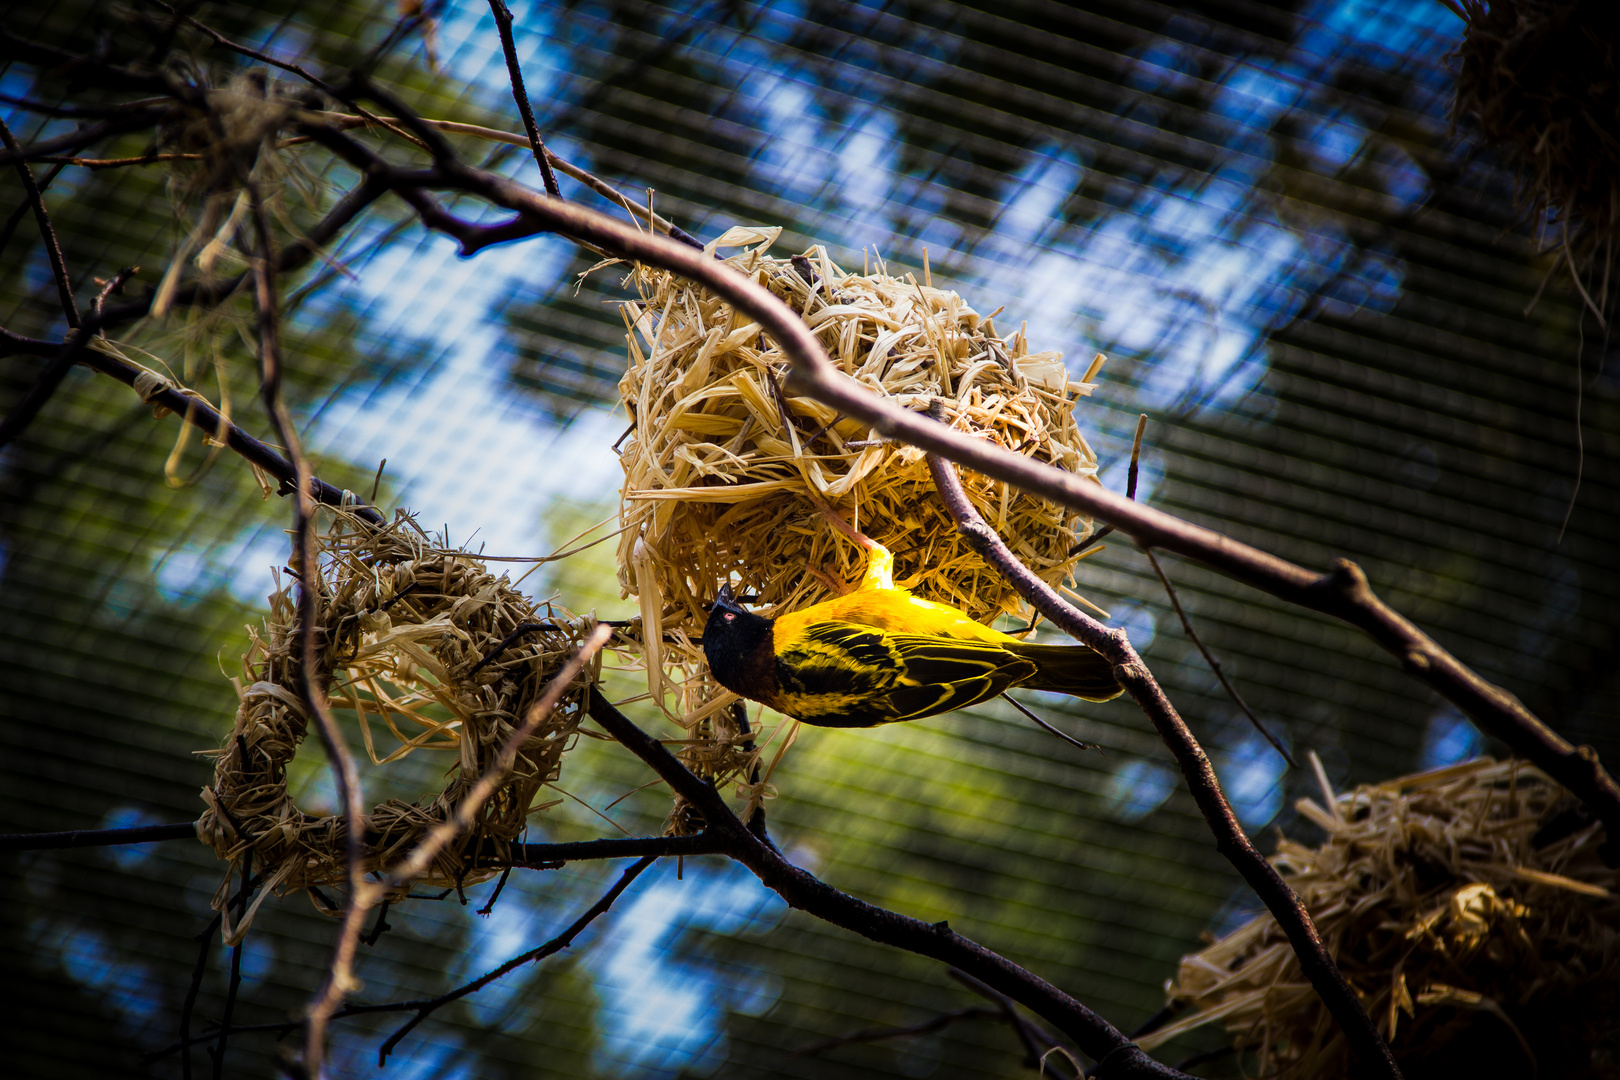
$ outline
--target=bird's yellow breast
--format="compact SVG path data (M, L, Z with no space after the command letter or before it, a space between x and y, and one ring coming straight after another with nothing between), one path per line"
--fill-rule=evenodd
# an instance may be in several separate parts
M864 582L862 587L853 592L780 617L776 621L777 640L797 638L809 625L825 622L846 622L888 631L1003 644L1018 640L975 621L956 608L915 597L904 589L876 587Z

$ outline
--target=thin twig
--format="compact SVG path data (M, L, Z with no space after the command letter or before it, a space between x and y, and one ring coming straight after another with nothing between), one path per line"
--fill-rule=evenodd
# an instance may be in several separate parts
M38 833L0 834L0 852L26 850L65 849L136 844L179 839L196 839L194 822L177 823L114 829L78 830Z
M213 1061L212 1080L221 1080L233 1015L241 982L241 965L244 943L239 941L232 947L230 960L227 993L220 1021L220 1028L215 1046L211 1051ZM253 855L251 851L244 856L241 870L242 886L234 900L238 926L242 918L249 898Z
M92 312L98 323L104 316L104 304L110 296L121 293L128 282L139 270L139 266L129 266L121 269L111 278L104 281L96 279L100 287L92 301Z
M934 1033L965 1020L1004 1018L998 1008L980 1005L961 1008L936 1015L926 1020L912 1024L864 1028L793 1049L789 1052L792 1057L813 1057L843 1046L863 1042L874 1042Z
M1584 356L1584 334L1585 310L1577 316L1577 348L1574 367L1575 385L1574 431L1577 459L1572 488L1554 545L1561 545L1580 493L1584 470L1584 439L1583 426L1584 382L1583 362ZM1607 331L1605 326L1605 344L1607 340ZM1600 359L1605 352L1599 352Z
M348 1010L348 1015L389 1011L403 1011L413 1007L417 1014L395 1031L378 1050L378 1068L382 1067L393 1050L406 1035L440 1007L470 995L519 967L548 957L567 948L594 920L607 911L636 878L657 860L649 854L625 870L618 880L602 897L560 934L546 942L507 961L491 971L447 993L426 1001L370 1006L355 1006Z
M29 214L33 208L31 202L25 200L16 207L0 228L0 254L10 241L23 217ZM48 189L65 166L57 163L37 184L41 194Z
M1025 1050L1024 1067L1039 1070L1047 1054L1062 1044L1041 1027L1018 1012L1015 1001L963 971L953 968L947 973L954 979L974 992L995 1003Z
M1248 839L1224 795L1208 758L1122 630L1111 630L1066 601L1025 566L975 510L963 490L955 468L938 454L927 456L937 490L967 543L1001 574L1027 602L1041 611L1051 622L1109 660L1120 683L1144 711L1174 755L1220 850L1261 898L1287 936L1304 973L1336 1020L1364 1068L1394 1079L1401 1075L1389 1047L1333 961L1302 901Z
M212 919L196 939L200 945L183 1001L180 1024L180 1042L183 1047L190 1042L190 1027L197 999L213 944L213 933L221 926L222 917L216 913ZM191 1056L189 1051L182 1054L182 1080L191 1080L192 1070Z
M513 868L509 865L503 869L495 887L485 905L477 910L476 914L482 916L489 916L493 911L495 905L504 890Z
M637 218L645 218L648 213L646 208L637 204L600 177L559 157L547 148L544 158L552 168L582 183ZM531 147L526 135L461 122L419 118L419 122L442 132L460 134L521 147ZM660 215L653 214L650 219L651 226L664 231L672 238L690 247L702 249L702 242ZM362 118L338 113L327 113L321 117L341 130L361 125Z
M1291 768L1298 768L1298 764L1288 750L1254 713L1227 676L1220 662L1205 645L1195 630L1179 599L1178 594L1153 551L1144 547L1142 551L1152 566L1169 598L1186 634L1193 642L1231 699L1245 715L1251 724L1283 758Z
M496 22L513 95L523 121L531 150L540 169L545 190L553 197L561 198L560 188L552 169L528 99L512 33L513 18L504 0L488 0Z
M312 1079L322 1076L326 1028L330 1015L356 983L351 967L367 906L363 840L364 804L358 770L317 677L320 669L318 563L314 531L315 502L310 491L310 472L298 432L281 395L280 333L272 255L275 250L266 212L256 182L250 177L244 178L258 241L258 252L252 264L258 322L261 393L268 416L293 468L294 532L294 565L301 577L297 598L300 642L296 692L313 718L332 771L342 813L350 900L343 914L327 977L308 1009L302 1065Z
M1147 414L1139 414L1130 456L1127 477L1126 500L1135 500L1139 476L1139 458L1147 420ZM1071 547L1067 553L1068 557L1073 557L1089 548L1114 531L1115 526L1111 524L1103 524L1095 527L1089 535Z
M58 238L45 205L42 192L9 127L0 120L0 139L9 153L15 155L14 164L31 206L57 289L59 301L71 331L67 340L84 339L80 313L73 294L73 287ZM55 393L73 366L77 350L66 343L63 348L36 377L35 382L0 423L0 449L15 440L32 422Z
M1003 693L1001 697L1005 699L1026 717L1043 729L1076 747L1082 750L1094 750L1101 751L1101 745L1083 742L1065 733L1039 716L1007 693Z
M155 126L165 118L160 112L143 112L124 114L115 119L85 126L71 132L34 143L28 146L9 147L0 153L0 165L14 164L20 161L38 160L63 153L74 155L86 147L105 139L132 131Z
M361 942L368 947L374 946L384 933L393 927L388 923L386 917L391 901L385 898L377 907L377 914L371 930L361 936Z
M496 758L462 798L452 816L431 828L402 863L390 870L388 875L394 887L402 887L423 874L449 843L474 825L483 805L509 777L520 750L613 633L614 627L599 623L582 641L574 654L547 686L543 694L528 707L523 719L503 745Z
M95 171L152 164L202 160L204 155L196 153L155 153L141 156L116 158L93 158L57 155L41 155L31 156L30 160L56 164L59 168L71 165Z

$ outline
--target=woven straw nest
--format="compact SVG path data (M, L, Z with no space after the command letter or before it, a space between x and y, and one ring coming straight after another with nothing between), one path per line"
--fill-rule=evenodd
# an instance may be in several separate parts
M790 362L777 344L721 299L667 272L638 265L631 276L640 299L624 305L630 363L619 388L634 425L619 447L624 470L619 558L622 589L640 598L655 698L678 695L669 713L691 730L715 715L725 693L705 684L697 645L708 602L727 580L776 615L838 595L860 579L865 553L828 525L827 507L894 552L896 580L927 598L957 605L983 621L1018 606L1012 590L966 544L936 496L922 452L876 438L869 428L809 398L786 396L781 387ZM788 260L766 254L781 229L732 229L709 247L736 252L726 261L801 312L837 366L876 392L919 412L939 398L946 423L1019 453L1095 480L1097 460L1073 419L1075 404L1094 384L1071 380L1058 352L1030 352L1021 331L1007 339L955 293L881 273L852 274L835 265L820 246ZM1074 569L1073 545L1090 529L1089 519L970 472L962 477L971 500L1034 571L1056 585ZM659 686L659 668L684 669Z
M1601 250L1605 263L1620 232L1620 6L1605 0L1447 0L1468 24L1457 53L1459 68L1453 116L1472 118L1488 141L1503 149L1523 176L1526 208L1538 216L1550 210L1565 220L1576 263L1588 264Z
M540 611L503 576L493 577L477 557L436 544L403 514L387 527L373 526L345 511L334 511L331 527L319 540L320 677L341 723L356 723L373 762L382 766L423 748L455 752L445 788L412 803L390 798L366 816L366 870L384 871L404 858L428 829L447 819L467 790L492 763L531 703L590 630L593 621ZM342 817L311 815L297 808L288 789L288 766L310 727L295 682L301 647L295 599L289 586L277 589L262 635L251 626L233 731L215 756L215 779L201 794L208 807L197 823L198 835L236 868L264 875L267 893L347 883ZM423 879L441 885L466 885L489 877L523 830L540 787L557 778L562 755L572 742L601 663L598 656L520 750L510 777L484 806L475 826L446 847ZM549 628L527 634L474 676L471 671L521 624L539 622ZM239 939L253 913L227 928L227 940ZM214 905L229 918L223 885ZM377 744L391 735L397 744L383 754Z
M1605 866L1597 853L1603 830L1556 783L1525 762L1481 760L1353 790L1321 806L1307 798L1297 804L1301 813L1329 834L1315 849L1284 839L1273 860L1308 906L1340 968L1394 1048L1407 1076L1613 1077L1620 1074L1600 1048L1620 1032L1620 872ZM1223 1021L1237 1049L1251 1054L1261 1076L1331 1078L1350 1076L1347 1048L1272 918L1264 914L1183 961L1168 989L1170 1000L1193 1012L1137 1042L1147 1050L1206 1022Z

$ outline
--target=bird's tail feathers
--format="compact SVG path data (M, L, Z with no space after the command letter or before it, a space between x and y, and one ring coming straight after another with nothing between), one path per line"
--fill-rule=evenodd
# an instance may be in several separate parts
M1035 677L1020 681L1022 686L1029 689L1053 691L1096 701L1108 701L1120 695L1123 689L1113 674L1112 664L1097 652L1085 646L1030 644L1008 645L1008 650L1035 663L1039 669Z

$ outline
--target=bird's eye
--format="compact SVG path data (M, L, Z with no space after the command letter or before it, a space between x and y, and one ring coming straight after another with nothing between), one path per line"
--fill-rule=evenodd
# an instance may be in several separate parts
M729 612L724 612L722 616L724 621L730 622L734 621L736 617L735 613Z

